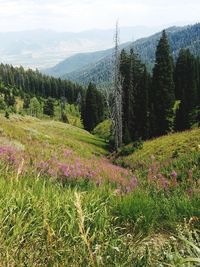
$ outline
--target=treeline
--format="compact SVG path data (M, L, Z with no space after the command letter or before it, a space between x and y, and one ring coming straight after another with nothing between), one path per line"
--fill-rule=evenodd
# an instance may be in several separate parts
M18 112L25 115L27 114L36 117L41 117L42 115L46 115L52 117L58 116L54 110L59 110L59 119L64 122L69 122L68 117L67 106L66 104L74 105L79 113L77 116L81 113L81 118L85 129L89 131L93 130L97 124L104 120L104 112L105 106L104 99L100 91L97 90L95 85L90 84L87 89L79 85L66 80L62 80L41 74L38 70L34 71L30 69L25 71L23 67L15 67L8 65L0 64L0 111L4 111L6 116L9 117L9 114ZM22 105L19 110L17 106L19 101L17 98L21 99Z
M152 74L148 73L146 66L143 64L133 49L129 52L122 50L120 57L120 67L119 72L122 89L122 105L123 143L127 144L141 139L144 140L163 135L175 131L180 131L189 129L195 125L200 126L200 59L193 56L188 49L182 49L179 53L177 60L174 62L166 33L164 30L162 36L157 46L155 63ZM74 104L78 107L85 129L91 131L101 122L106 118L109 113L106 107L107 102L112 106L112 100L107 101L94 84L90 83L87 89L68 81L55 78L41 74L39 71L25 70L21 67L15 69L13 66L0 64L0 77L1 81L0 92L0 110L4 110L8 107L14 110L16 106L16 96L19 96L23 101L23 109L35 116L42 111L46 115L53 117L55 112L55 105L59 106L61 121L68 122L65 106L65 103Z
M162 36L158 44L156 52L156 59L152 76L147 71L145 65L141 63L133 49L128 53L123 49L120 57L120 72L122 77L123 107L123 141L125 144L140 139L147 139L166 134L173 131L182 131L190 128L195 124L200 125L200 60L192 55L189 50L182 49L175 64L174 64L166 34L164 30Z
M84 88L79 85L66 80L63 80L41 74L38 70L35 71L30 69L26 70L22 67L13 67L12 65L8 65L0 64L0 80L5 86L15 88L14 93L20 95L23 99L25 95L33 97L41 97L45 98L52 97L52 98L59 99L63 97L66 98L68 103L71 104L75 103L79 95L80 94L84 94Z

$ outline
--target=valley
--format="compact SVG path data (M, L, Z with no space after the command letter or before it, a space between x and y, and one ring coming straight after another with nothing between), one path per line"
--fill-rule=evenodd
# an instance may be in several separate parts
M32 1L2 0L0 4L0 267L200 267L200 26L199 19L200 5L198 0L178 1L98 0L56 0Z

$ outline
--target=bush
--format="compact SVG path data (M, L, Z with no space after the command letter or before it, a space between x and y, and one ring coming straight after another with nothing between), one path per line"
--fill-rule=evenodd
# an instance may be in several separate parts
M9 119L10 116L8 111L6 111L5 114L5 118L8 119Z
M111 136L111 122L110 120L106 120L96 126L94 130L93 129L93 134L96 135L101 138L107 140L109 140Z
M143 148L143 143L141 139L137 141L136 141L133 143L129 145L125 146L121 148L118 154L118 156L127 156L133 154L134 152Z
M61 121L64 123L69 123L69 121L66 113L64 112L62 112L61 117Z

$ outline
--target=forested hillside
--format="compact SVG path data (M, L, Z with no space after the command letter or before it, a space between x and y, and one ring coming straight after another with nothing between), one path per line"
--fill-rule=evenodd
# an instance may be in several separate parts
M111 54L111 51L114 49L107 49L109 50L105 50L97 52L89 53L85 53L77 54L71 57L70 57L56 65L57 66L44 70L42 70L42 72L55 77L61 77L67 73L69 73L81 68L82 68L87 65L91 64L95 61L99 61L100 60L106 56Z
M1 81L5 86L9 86L13 88L16 88L15 92L17 91L21 96L25 95L34 96L38 96L46 98L51 97L58 99L58 98L65 97L70 104L75 103L77 99L79 93L83 93L83 87L70 81L53 78L53 77L41 74L38 70L35 71L30 69L26 70L22 67L13 67L12 65L8 65L0 64L0 77Z
M183 27L171 27L166 30L174 59L176 59L179 52L181 48L189 49L193 55L198 56L200 55L200 24L195 24L195 25ZM112 53L104 58L97 61L92 64L86 65L82 68L71 73L65 75L61 78L67 78L71 80L76 81L83 84L89 84L91 81L97 84L107 82L111 79L112 67ZM161 36L161 32L150 37L141 39L137 41L130 45L125 49L130 50L132 47L139 56L142 62L147 64L149 70L152 70L155 58L155 52L158 41Z
M63 80L42 74L38 71L26 70L22 67L18 68L11 65L6 65L0 64L0 113L4 111L5 117L9 118L10 114L15 113L19 113L25 115L30 115L39 118L46 118L50 117L52 119L61 121L65 123L69 123L78 127L82 128L84 123L85 129L91 131L96 125L104 120L105 116L104 109L105 111L105 105L102 93L96 89L95 85L88 86L88 89L67 80ZM91 120L87 115L92 115Z

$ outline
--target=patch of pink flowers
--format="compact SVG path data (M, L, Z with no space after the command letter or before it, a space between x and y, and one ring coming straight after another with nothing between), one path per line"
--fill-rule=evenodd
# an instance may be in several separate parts
M0 149L0 161L7 165L15 167L18 167L22 159L21 151L13 147L9 146L1 146Z
M119 185L123 188L128 192L133 191L137 186L137 181L136 177L132 177L132 175L130 171L121 167L111 164L108 160L104 158L96 159L97 158L89 159L82 159L78 157L70 150L64 150L63 157L62 161L55 156L50 159L46 161L43 161L37 164L37 168L40 174L45 174L49 176L53 179L62 181L64 183L71 180L77 180L82 179L95 182L97 186L100 186L103 182L108 181L117 185Z
M24 156L22 151L14 147L10 146L0 146L0 167L6 167L6 172L10 170L16 172L16 177L17 181L20 175L21 176L24 172L26 170L25 165Z

